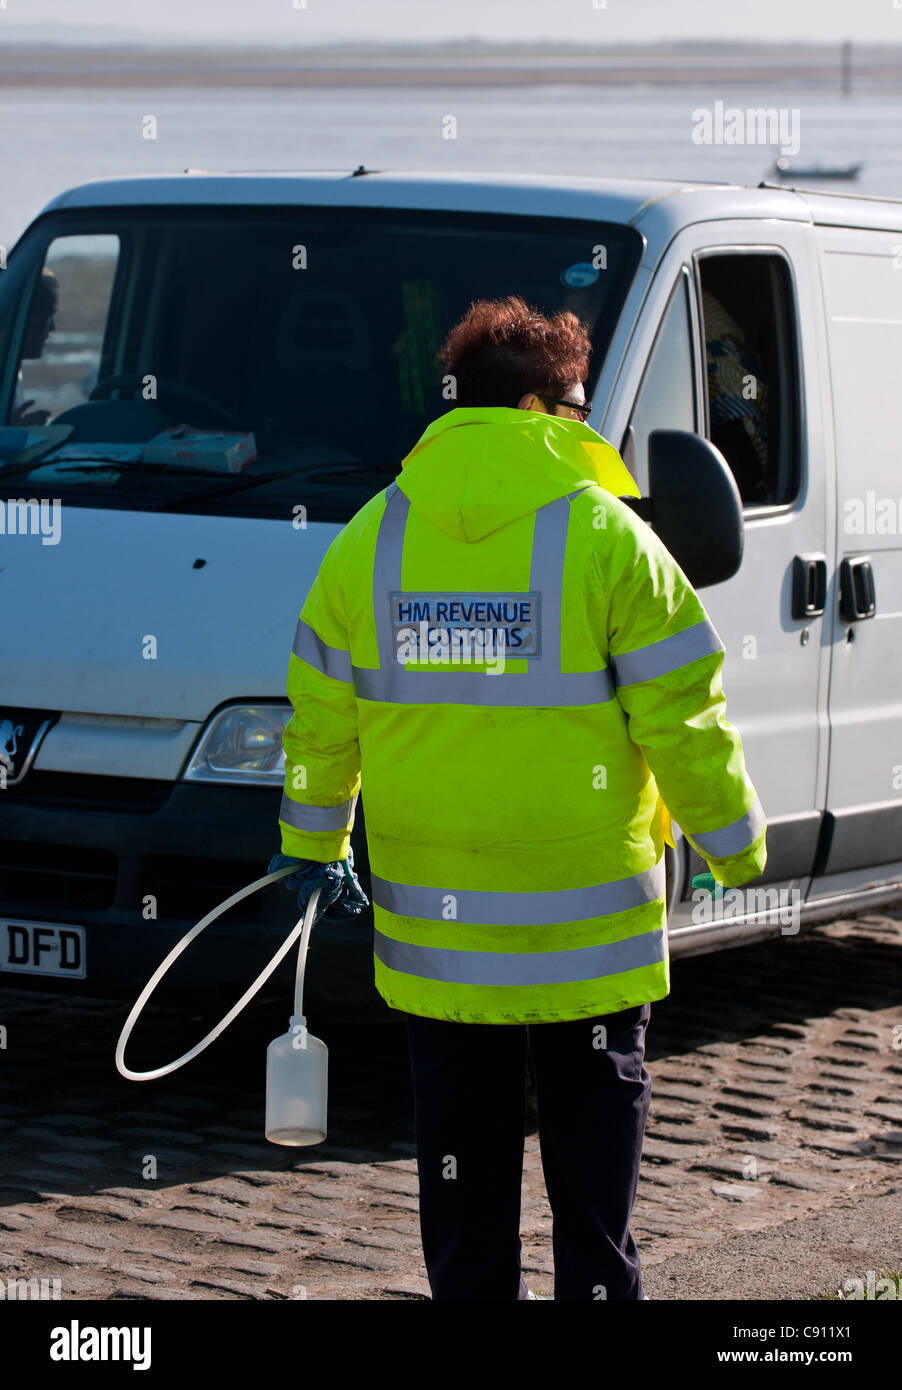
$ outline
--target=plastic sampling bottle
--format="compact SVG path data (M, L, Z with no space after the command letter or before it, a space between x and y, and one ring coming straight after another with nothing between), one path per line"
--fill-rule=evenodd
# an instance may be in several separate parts
M271 1142L291 1146L312 1145L323 1141L327 1135L328 1047L307 1031L305 1015L292 1014L289 1031L271 1042L267 1050L265 1137Z

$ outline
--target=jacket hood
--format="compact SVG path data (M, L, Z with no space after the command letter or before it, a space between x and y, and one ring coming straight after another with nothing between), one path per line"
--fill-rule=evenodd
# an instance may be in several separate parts
M641 494L615 448L586 423L515 408L454 408L431 423L402 462L398 486L436 527L458 540L474 543L556 499L585 486L596 485L617 496Z

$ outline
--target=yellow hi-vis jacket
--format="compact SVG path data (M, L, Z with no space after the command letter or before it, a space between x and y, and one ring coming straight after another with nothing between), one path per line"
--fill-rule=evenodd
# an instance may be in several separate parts
M286 780L279 820L284 854L328 863L347 856L358 793L363 790L372 881L375 986L390 1008L451 1021L509 1024L569 1020L622 1010L669 993L664 842L673 843L670 814L722 884L735 887L760 875L766 862L764 813L746 770L739 733L726 719L721 680L724 646L680 567L648 526L616 494L639 494L617 451L586 424L513 408L454 408L431 424L405 459L397 479L360 509L330 545L302 609L289 662L287 689L294 712L285 730Z

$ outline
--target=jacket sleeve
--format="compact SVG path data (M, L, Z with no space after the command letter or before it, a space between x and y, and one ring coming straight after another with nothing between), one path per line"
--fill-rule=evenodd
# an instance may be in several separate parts
M361 766L358 736L358 711L352 676L350 645L338 581L338 535L329 548L300 613L288 667L287 692L294 711L283 733L286 775L279 817L282 854L327 863L347 857L360 787Z
M766 864L766 822L763 808L747 772L739 731L726 719L726 702L721 680L725 647L682 569L651 528L631 513L606 533L611 542L600 559L607 590L607 641L617 697L627 717L630 737L641 747L669 812L719 883L736 887L760 875Z

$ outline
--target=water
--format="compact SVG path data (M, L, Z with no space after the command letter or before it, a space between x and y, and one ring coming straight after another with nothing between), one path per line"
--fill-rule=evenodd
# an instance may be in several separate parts
M859 179L824 183L830 189L902 197L902 96L868 93L850 96L793 88L788 82L773 88L728 86L718 81L698 87L608 89L566 85L490 88L450 87L247 89L193 91L139 86L102 91L83 88L8 89L0 94L0 119L5 136L0 164L0 243L10 246L42 207L62 190L91 178L179 171L189 166L218 170L352 169L362 162L372 169L533 173L724 180L753 184L772 175L777 149L759 145L697 145L692 142L692 111L722 101L743 108L798 108L801 145L797 161L819 164L865 160ZM142 119L149 114L157 117L158 139L142 139ZM456 117L457 139L442 138L445 117Z

